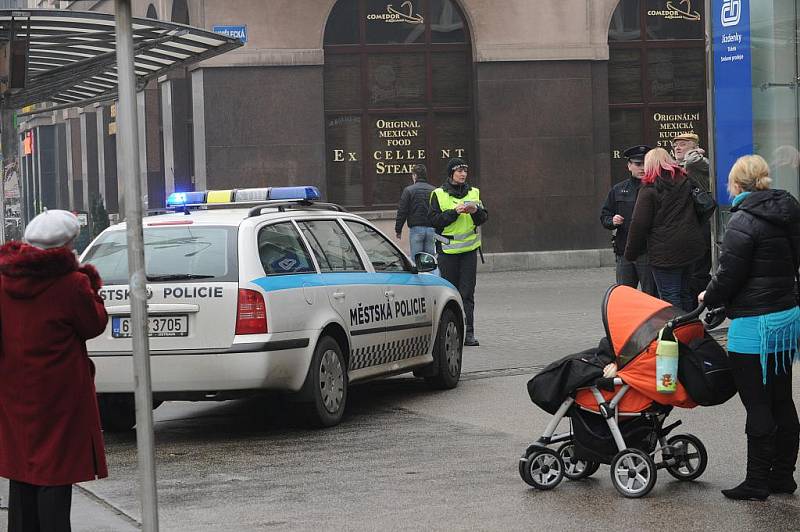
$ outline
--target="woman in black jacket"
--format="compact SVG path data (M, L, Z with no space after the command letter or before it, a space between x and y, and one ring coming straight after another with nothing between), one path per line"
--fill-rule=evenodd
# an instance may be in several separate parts
M728 333L729 359L741 400L746 408L747 466L745 481L734 488L721 491L726 497L734 499L765 500L770 493L793 493L797 487L793 475L798 453L800 425L792 397L791 366L798 356L798 338L800 334L800 310L797 305L796 273L800 256L800 205L792 195L782 190L770 190L769 168L763 157L752 155L739 158L729 173L728 189L732 199L732 215L725 231L718 268L707 288L699 297L710 308L724 306L731 321Z
M634 209L625 251L625 258L632 262L646 251L660 297L674 306L689 311L697 307L690 293L690 282L694 263L703 256L705 249L700 223L694 209L691 191L692 186L683 169L663 148L655 148L646 153L644 162L645 173L642 179L643 186L639 193Z

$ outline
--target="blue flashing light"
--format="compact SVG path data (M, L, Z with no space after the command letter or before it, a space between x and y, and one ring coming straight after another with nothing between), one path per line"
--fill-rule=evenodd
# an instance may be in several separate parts
M176 207L188 205L202 204L206 202L206 191L193 191L191 192L176 192L169 195L166 201L166 207Z
M186 204L186 193L182 192L174 192L176 193L171 193L168 197L166 201L166 207L178 206Z
M305 200L312 201L321 199L321 195L317 187L311 186L301 186L299 187L272 187L269 192L269 199L274 200Z

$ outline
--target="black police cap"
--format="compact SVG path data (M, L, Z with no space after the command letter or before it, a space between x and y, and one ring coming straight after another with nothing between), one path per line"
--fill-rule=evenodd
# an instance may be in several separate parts
M651 147L646 145L637 145L627 148L623 153L623 157L630 161L636 161L640 162L643 161L646 153L651 150Z

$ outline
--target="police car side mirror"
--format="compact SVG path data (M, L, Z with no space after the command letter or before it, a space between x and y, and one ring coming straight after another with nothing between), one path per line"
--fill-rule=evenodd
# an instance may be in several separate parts
M423 252L421 252L416 254L414 258L416 267L418 272L423 273L427 272L431 272L437 269L438 265L436 259L433 255Z

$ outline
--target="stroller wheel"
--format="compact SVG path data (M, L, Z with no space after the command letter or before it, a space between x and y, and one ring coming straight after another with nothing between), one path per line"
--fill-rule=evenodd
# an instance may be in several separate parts
M564 465L564 476L570 480L579 480L587 477L594 473L600 465L596 462L575 458L575 445L570 442L566 442L558 448L558 453Z
M564 464L558 454L553 450L546 448L540 448L533 451L520 459L520 472L523 479L526 483L535 488L542 490L549 490L554 488L560 483L564 476Z
M611 461L611 475L612 483L619 493L628 498L638 498L647 495L654 487L657 477L657 471L655 463L649 455L638 449L629 448L617 453Z
M666 466L667 471L675 478L682 481L690 481L696 479L702 475L707 466L708 458L706 449L700 439L691 434L680 434L672 437L667 441L668 446L663 455L666 461L670 456L674 458L676 462L675 464Z

